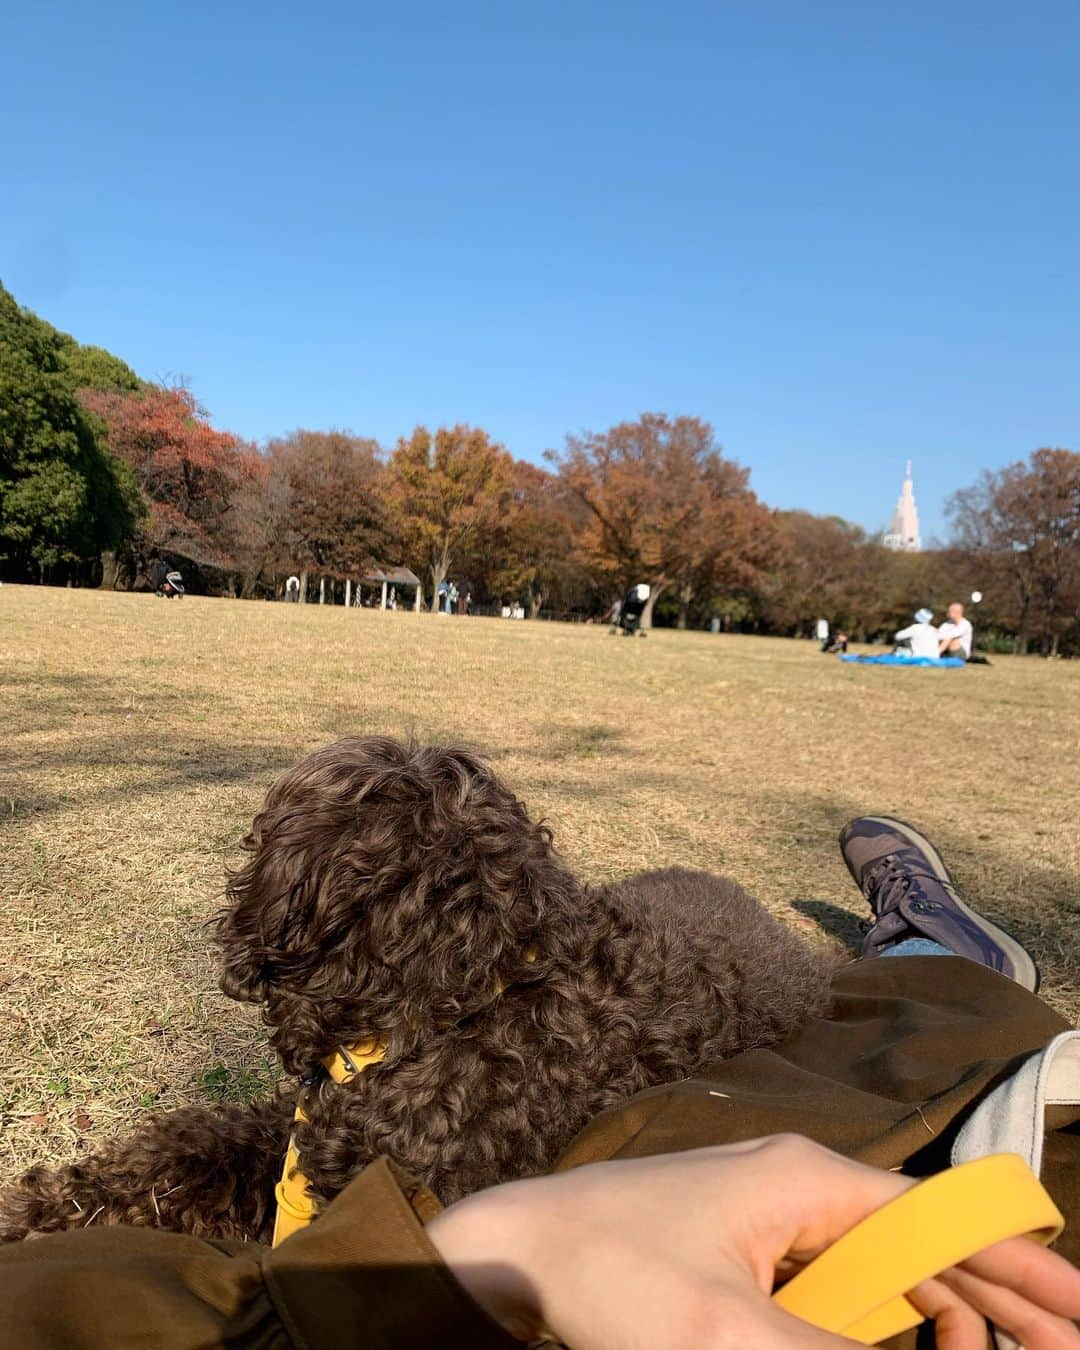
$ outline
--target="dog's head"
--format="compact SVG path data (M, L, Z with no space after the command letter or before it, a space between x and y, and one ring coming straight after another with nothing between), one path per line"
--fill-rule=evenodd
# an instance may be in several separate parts
M262 1003L273 1043L290 1073L303 1073L339 1044L377 1036L399 1050L438 1029L460 1021L494 1000L500 987L542 977L552 955L544 934L560 931L578 896L577 883L553 851L549 830L534 821L481 757L464 748L407 744L386 737L344 739L309 755L275 782L243 845L251 856L227 883L228 905L214 918L214 935L221 952L221 986L230 997Z

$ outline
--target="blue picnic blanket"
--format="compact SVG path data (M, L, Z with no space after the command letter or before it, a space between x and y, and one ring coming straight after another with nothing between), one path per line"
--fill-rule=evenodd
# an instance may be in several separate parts
M926 657L906 657L889 653L876 655L840 654L840 658L843 662L881 666L936 668L963 668L966 664L965 660L955 657L934 658Z

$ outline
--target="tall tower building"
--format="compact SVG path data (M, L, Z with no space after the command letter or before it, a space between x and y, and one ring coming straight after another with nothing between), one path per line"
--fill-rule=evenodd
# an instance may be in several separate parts
M913 491L912 470L911 461L908 459L900 496L893 514L889 530L883 536L883 544L889 548L902 551L921 551L921 541L917 510Z

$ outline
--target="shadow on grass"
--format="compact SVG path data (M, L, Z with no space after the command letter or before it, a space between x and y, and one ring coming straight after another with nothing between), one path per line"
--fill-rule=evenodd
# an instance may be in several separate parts
M850 912L829 902L809 898L792 900L791 906L794 910L815 922L825 933L839 941L845 948L857 952L861 945L864 929L858 918Z
M216 729L227 712L215 696L203 692L194 714L152 694L134 692L124 683L75 673L3 679L0 692L25 691L28 715L10 719L0 778L0 825L125 802L138 803L152 796L160 797L164 808L170 795L203 785L220 786L268 779L296 760L296 746L279 742L231 739ZM204 731L199 723L212 717L219 721ZM37 786L47 776L50 787Z

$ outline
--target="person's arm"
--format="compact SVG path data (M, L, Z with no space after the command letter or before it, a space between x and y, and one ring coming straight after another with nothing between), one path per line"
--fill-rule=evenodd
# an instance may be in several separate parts
M838 1350L853 1343L813 1327L780 1309L770 1298L777 1279L788 1276L915 1182L899 1175L862 1166L795 1135L777 1137L626 1162L601 1163L484 1192L448 1209L429 1224L429 1235L475 1300L521 1341L548 1334L578 1350L609 1350L613 1346L646 1345L661 1350L757 1346L778 1350ZM998 1245L908 1294L921 1312L934 1318L940 1350L983 1350L986 1317L1022 1339L1028 1350L1078 1350L1080 1334L1068 1319L1080 1316L1080 1273L1062 1258L1021 1237Z
M0 1319L10 1343L27 1349L154 1345L162 1350L244 1349L391 1350L429 1346L500 1350L548 1332L579 1350L641 1344L662 1350L753 1345L785 1350L840 1350L850 1342L815 1329L781 1310L770 1299L774 1284L914 1182L854 1163L794 1135L778 1137L627 1162L602 1163L482 1192L433 1217L425 1231L385 1162L372 1165L314 1223L272 1252L231 1243L228 1249L176 1234L134 1229L72 1231L0 1251ZM1000 1245L912 1293L919 1307L937 1317L938 1345L948 1350L984 1345L984 1315L1021 1334L1028 1350L1078 1350L1080 1334L1064 1319L1080 1315L1080 1275L1060 1258L1020 1238Z

